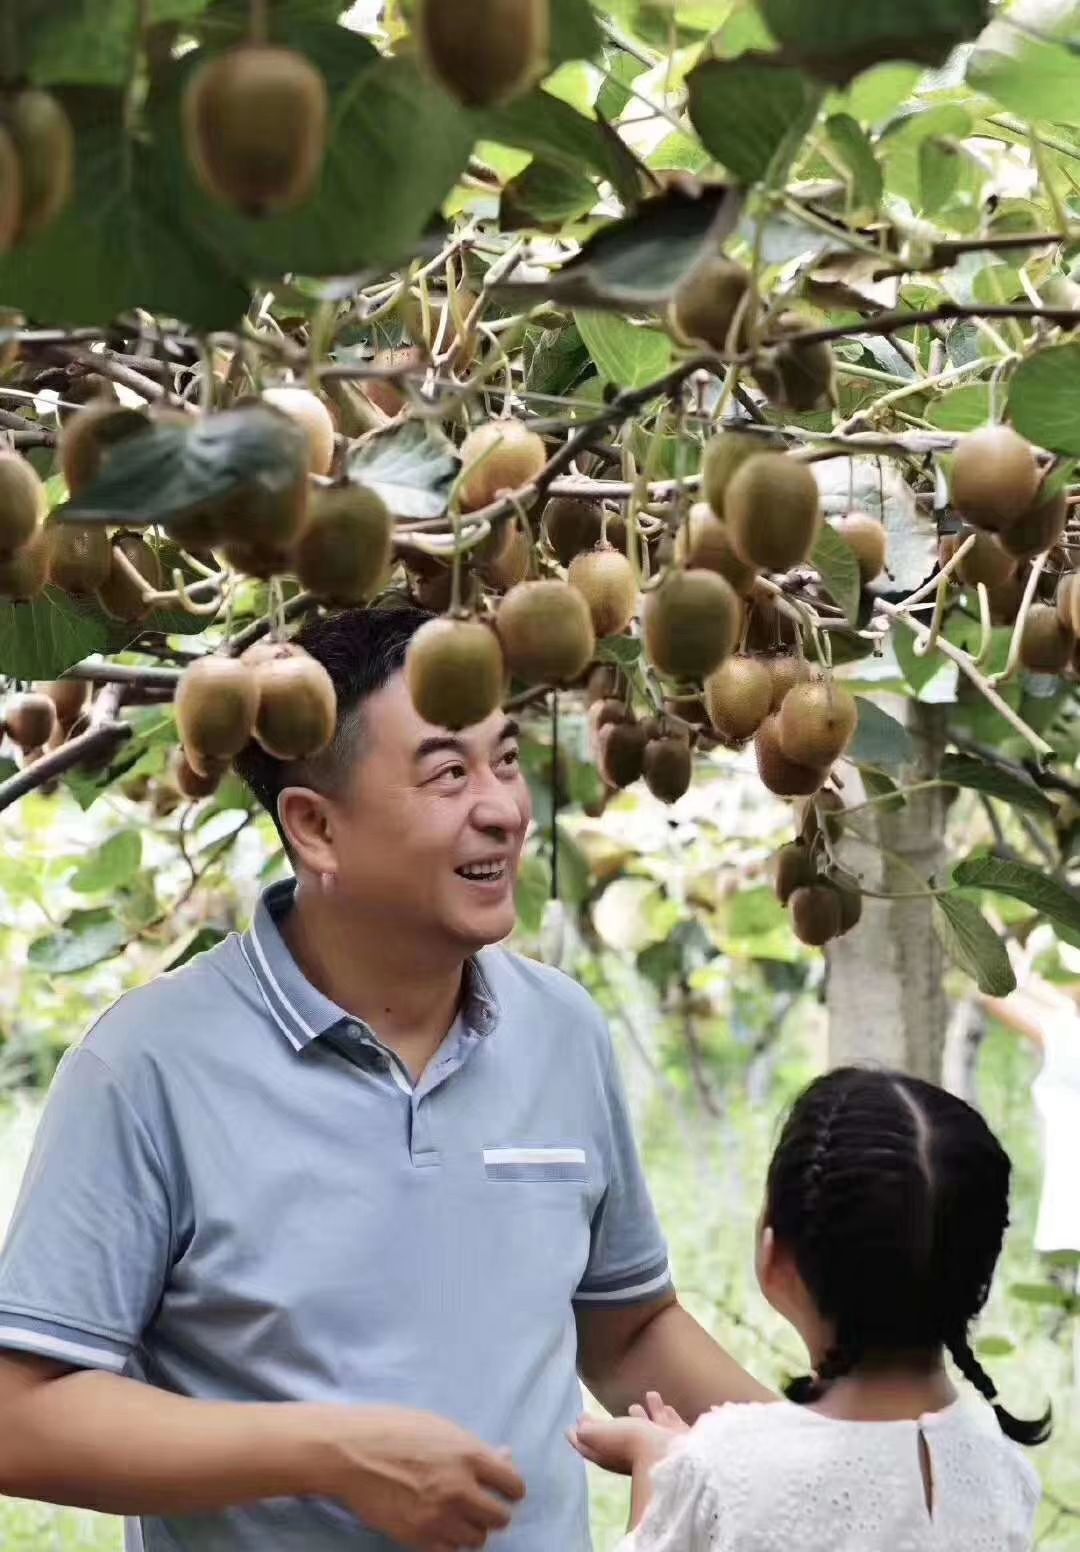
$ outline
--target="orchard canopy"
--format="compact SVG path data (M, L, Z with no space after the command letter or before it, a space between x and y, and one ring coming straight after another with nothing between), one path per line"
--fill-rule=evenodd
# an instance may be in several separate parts
M1069 883L1077 826L1080 428L1080 5L956 0L395 0L343 10L336 0L1 0L0 27L0 671L6 686L0 801L118 803L128 822L82 860L73 886L85 899L30 944L31 963L54 974L95 964L177 909L142 856L141 830L166 829L192 868L184 899L251 817L252 801L228 765L252 736L283 761L317 752L334 727L333 687L290 637L310 610L421 604L435 615L409 649L408 685L427 720L456 728L481 720L502 700L520 709L531 773L547 796L521 896L526 922L552 891L579 908L613 880L650 889L652 972L676 978L725 936L706 874L676 902L628 847L589 853L557 816L602 813L630 788L672 805L725 766L754 769L768 791L794 801L789 837L768 875L759 855L738 932L776 944L778 930L841 957L882 911L916 912L934 946L990 995L1012 988L1014 943L1039 919L1080 945L1080 896ZM964 845L928 854L902 839L957 803L965 812ZM228 812L239 822L200 849L199 827Z

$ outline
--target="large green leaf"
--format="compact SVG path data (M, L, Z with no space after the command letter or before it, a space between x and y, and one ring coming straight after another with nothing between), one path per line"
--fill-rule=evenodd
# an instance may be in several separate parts
M20 52L28 77L39 85L73 84L123 86L129 79L135 63L140 16L139 0L69 0L60 6L53 0L19 0ZM152 22L192 20L205 10L211 0L149 0L148 19Z
M60 928L36 939L29 945L28 960L32 968L55 975L77 973L115 955L127 942L128 930L111 907L73 911Z
M95 606L78 603L57 589L47 588L42 595L30 602L0 605L0 674L24 680L51 680L89 655L107 650L110 626Z
M883 61L902 59L928 64L941 64L955 45L975 36L989 19L989 0L908 0L901 6L894 0L759 0L759 7L776 41L784 47L786 55L829 82L843 83L864 70Z
M841 159L851 176L852 198L855 206L875 211L880 203L883 187L882 173L868 136L858 122L849 114L834 114L826 120L825 131L833 150Z
M1025 119L1080 125L1080 56L1074 47L1080 26L1080 6L1058 0L1020 0L989 26L977 43L967 65L968 83Z
M917 696L942 668L944 660L942 655L934 650L919 656L915 652L915 637L903 624L895 623L891 630L891 639L895 656L905 679Z
M525 388L532 393L555 395L565 394L579 377L589 361L587 350L576 326L526 331L525 346L526 375Z
M935 898L933 916L934 926L943 947L951 960L975 980L980 990L987 995L1000 997L1008 995L1016 986L1015 976L1004 944L974 903L954 894L946 894Z
M988 856L974 856L961 862L953 869L953 882L958 886L984 889L1017 899L1031 906L1052 921L1074 932L1080 931L1080 895L1041 870L1024 863L1004 860Z
M829 524L824 523L810 558L812 565L816 568L835 603L842 608L849 621L854 621L857 613L861 588L859 565L853 549Z
M950 391L931 403L926 413L926 419L934 426L944 430L960 432L972 431L985 425L991 420L990 385L979 383L963 385Z
M524 171L504 186L500 203L499 225L504 232L532 227L561 227L564 223L574 221L591 209L596 200L596 190L592 182L578 170L573 170L535 157Z
M857 764L889 769L904 765L914 759L915 749L912 737L903 725L865 697L856 696L859 718L855 736L846 753L846 758Z
M351 481L377 492L394 516L400 518L436 518L446 511L449 489L461 464L452 447L443 436L414 421L392 429L359 445L349 457L348 476Z
M1011 380L1008 402L1009 417L1016 429L1034 443L1054 452L1072 455L1080 454L1080 343L1065 343L1036 352L1021 363Z
M706 59L687 78L690 117L708 151L738 180L748 185L763 180L777 154L796 130L809 128L820 94L799 70L785 66L779 56L750 52L734 60Z
M551 0L551 57L554 62L560 63L575 59L591 59L599 53L603 44L603 36L591 5L585 0Z
M587 118L565 102L539 87L504 107L473 115L476 132L483 138L524 149L572 173L590 169L608 179L625 203L636 203L645 184L638 161L612 128L602 121Z
M129 829L119 831L111 835L82 862L70 880L70 887L78 893L94 893L121 888L138 872L142 857L142 841L138 831Z
M944 757L938 775L943 782L973 790L1004 801L1013 807L1022 809L1044 818L1052 818L1056 811L1054 805L1040 788L1028 776L1008 771L967 754L949 753Z
M620 388L642 388L662 377L671 365L672 346L669 338L655 329L637 326L613 313L581 311L574 316L577 327L596 366L606 379Z

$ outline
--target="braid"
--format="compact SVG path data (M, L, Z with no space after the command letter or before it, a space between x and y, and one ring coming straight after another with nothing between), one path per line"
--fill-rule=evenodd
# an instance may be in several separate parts
M859 1365L862 1355L861 1345L856 1342L837 1341L829 1350L813 1374L793 1378L784 1388L784 1393L788 1400L800 1405L809 1404L821 1399L830 1383L848 1374Z
M997 1401L997 1386L976 1358L965 1332L947 1339L946 1345L959 1371L992 1406L1002 1431L1013 1441L1030 1447L1045 1442L1051 1434L1052 1411L1049 1406L1041 1418L1032 1420L1018 1419Z

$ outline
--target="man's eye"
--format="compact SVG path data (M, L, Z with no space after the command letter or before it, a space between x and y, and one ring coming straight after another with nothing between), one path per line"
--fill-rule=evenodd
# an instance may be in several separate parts
M431 778L431 782L444 783L451 781L459 781L467 775L464 765L458 763L441 769Z

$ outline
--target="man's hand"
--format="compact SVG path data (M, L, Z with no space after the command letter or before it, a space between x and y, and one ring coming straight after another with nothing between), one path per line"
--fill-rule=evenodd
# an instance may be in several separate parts
M505 1452L494 1450L455 1424L431 1414L399 1408L356 1409L355 1430L350 1430L348 1412L339 1416L327 1491L354 1511L367 1525L414 1552L449 1552L483 1547L492 1531L503 1529L511 1522L510 1505L525 1497L525 1485Z
M687 1425L675 1410L664 1403L657 1392L648 1392L645 1406L634 1404L625 1418L609 1419L583 1418L569 1436L575 1448L588 1461L612 1472L626 1474L648 1470L666 1454L674 1438L689 1431Z

